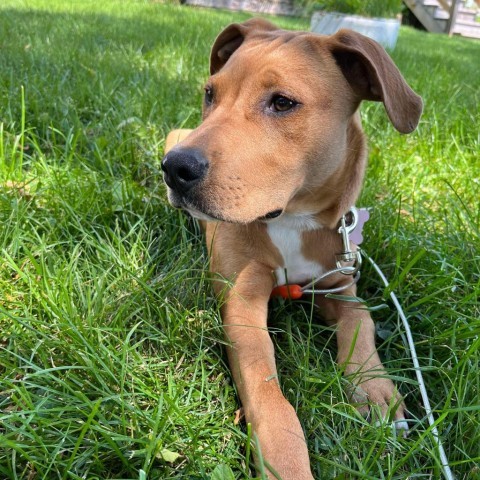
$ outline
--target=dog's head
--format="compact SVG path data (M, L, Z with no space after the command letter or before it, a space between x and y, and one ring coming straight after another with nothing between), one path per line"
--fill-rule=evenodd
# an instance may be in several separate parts
M166 155L162 163L171 203L175 206L185 208L197 217L243 223L276 218L285 213L300 217L313 216L324 224L335 223L356 199L362 182L366 154L357 109L363 99L383 102L388 116L395 128L404 134L415 130L422 110L422 100L409 87L384 49L375 42L353 31L343 30L331 36L281 30L261 19L254 19L241 24L232 24L220 34L213 45L210 61L210 77L205 86L202 124Z

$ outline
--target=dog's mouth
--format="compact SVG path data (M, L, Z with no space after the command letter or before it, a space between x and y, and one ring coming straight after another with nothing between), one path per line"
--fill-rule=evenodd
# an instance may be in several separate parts
M258 218L259 221L266 221L271 220L277 218L283 213L283 209L277 209L270 212L265 215Z
M188 200L184 198L180 198L169 188L169 200L172 206L186 211L194 218L201 220L210 221L225 221L225 219L215 213L211 212L207 209L199 206L195 203Z
M183 199L180 200L176 198L170 198L170 202L174 207L183 209L189 213L194 218L207 221L221 221L231 223L244 224L251 223L255 221L267 222L276 219L281 216L284 210L282 209L276 209L256 218L250 220L240 219L224 215L216 211L200 206L193 202Z
M192 206L183 206L185 207L181 207L188 212L192 217L198 219L198 220L213 221L227 221L223 219L204 212Z
M264 222L274 221L284 213L284 208L277 208L269 211L262 215L258 215L258 213L250 218L245 218L241 215L235 215L237 208L231 208L228 204L224 205L225 209L205 201L203 197L192 191L190 195L180 194L174 189L168 186L168 199L173 207L182 209L186 211L193 217L200 220L211 221L220 221L239 224L249 224L257 221ZM240 207L237 209L241 212L242 208Z
M176 208L182 209L189 213L192 217L199 220L210 221L223 221L230 222L232 221L217 212L213 212L210 208L206 208L206 207L202 205L198 205L198 203L184 197L180 197L175 194L176 193L169 188L169 200L172 206Z
M217 214L207 213L191 205L186 205L181 208L187 211L191 216L200 220L213 221L221 221L231 223L236 223L240 224L251 223L243 220L239 220L232 218L224 217ZM283 209L278 209L270 212L265 215L258 217L255 221L267 222L277 218L283 213Z

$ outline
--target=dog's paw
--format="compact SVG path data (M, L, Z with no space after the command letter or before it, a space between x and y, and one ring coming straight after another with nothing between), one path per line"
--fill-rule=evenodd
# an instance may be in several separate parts
M349 387L349 395L350 401L359 411L363 415L367 418L374 424L393 423L397 431L403 431L405 436L409 429L406 417L406 407L402 397L398 392L392 381L386 377L385 371L377 371L374 377L372 373L356 373L353 381Z

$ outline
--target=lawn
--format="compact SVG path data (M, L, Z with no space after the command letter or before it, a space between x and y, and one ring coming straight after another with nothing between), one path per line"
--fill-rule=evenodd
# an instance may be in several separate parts
M201 239L190 219L167 204L159 166L166 133L174 127L198 125L203 83L207 77L209 48L216 34L228 23L250 17L246 14L204 10L146 1L2 0L0 16L0 479L247 479L253 476L251 451L255 446L245 425L233 423L238 403L226 364L220 318L204 269L206 259ZM480 221L479 42L402 29L393 57L413 88L425 98L425 112L417 132L402 137L389 125L381 104L365 103L361 112L370 141L370 163L360 204L373 208L363 247L385 271L409 318L438 428L457 479L480 479ZM359 290L375 312L380 353L405 398L413 419L409 437L397 437L390 427L370 425L346 402L341 374L335 363L334 332L320 323L309 305L275 303L270 320L283 391L296 408L307 436L314 474L320 479L374 479L441 478L440 459L425 414L401 323L372 267L364 266ZM309 28L305 20L277 19L285 28Z

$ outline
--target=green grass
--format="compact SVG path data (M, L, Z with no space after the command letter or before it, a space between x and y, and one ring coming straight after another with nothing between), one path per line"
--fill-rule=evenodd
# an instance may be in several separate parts
M220 318L204 270L206 260L201 239L186 216L168 207L159 167L165 135L171 128L199 123L202 85L207 76L209 47L222 27L249 15L138 1L3 0L0 15L0 478L78 479L83 478L250 479L254 443L246 427L233 422L238 403L225 361ZM363 116L371 151L368 176L360 204L374 207L364 246L386 272L409 317L439 429L453 469L458 479L480 479L480 327L479 292L480 168L479 121L480 85L475 67L480 47L477 42L402 29L394 58L412 86L424 97L426 108L418 131L407 137L397 134L387 121L381 105L364 104ZM415 421L409 438L397 438L389 427L379 428L365 422L346 401L341 373L335 364L334 332L319 323L308 305L275 304L270 315L283 391L297 409L308 439L315 476L324 479L380 479L441 478L439 458L426 420L402 328L372 269L365 265L360 290L371 306L389 305L376 311L380 353L403 393ZM277 19L284 27L309 28L304 20Z

